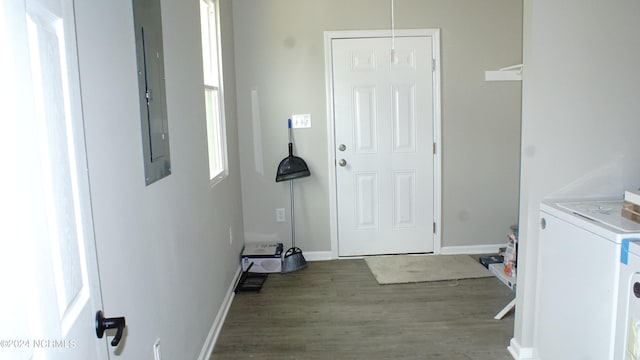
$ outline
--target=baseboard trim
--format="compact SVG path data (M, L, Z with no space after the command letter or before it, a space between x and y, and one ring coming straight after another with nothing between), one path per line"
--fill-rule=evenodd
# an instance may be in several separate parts
M492 254L497 253L500 247L506 247L506 241L505 243L484 245L453 246L446 246L441 248L439 254L443 255L466 254Z
M515 360L535 360L533 353L533 348L525 348L521 347L519 343L517 342L515 338L511 338L510 344L507 348L509 352Z
M321 261L330 260L334 259L331 251L312 251L308 252L304 251L303 254L306 260L309 261Z
M223 324L229 311L231 305L235 294L234 290L241 274L241 267L239 265L235 275L231 283L226 295L210 329L205 342L198 358L198 360L209 360L212 355L216 341L222 329Z

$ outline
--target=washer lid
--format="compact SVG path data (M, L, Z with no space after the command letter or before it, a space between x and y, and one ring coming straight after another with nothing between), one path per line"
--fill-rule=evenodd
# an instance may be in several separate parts
M591 201L569 202L563 202L555 204L559 207L575 214L616 229L623 232L640 232L640 223L635 222L625 218L621 214L623 204L623 200L609 200L605 201Z

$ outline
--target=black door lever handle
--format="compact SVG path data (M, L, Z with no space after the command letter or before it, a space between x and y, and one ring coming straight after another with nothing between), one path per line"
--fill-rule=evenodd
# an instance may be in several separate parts
M96 332L97 338L102 338L104 334L105 330L112 329L117 329L116 334L111 343L112 346L117 346L122 338L123 332L126 325L125 321L125 317L105 318L101 310L96 313L95 322Z

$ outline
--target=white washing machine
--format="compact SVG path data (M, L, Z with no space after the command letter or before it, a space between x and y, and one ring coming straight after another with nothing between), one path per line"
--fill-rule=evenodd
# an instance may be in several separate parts
M624 240L640 238L640 224L621 217L622 200L590 201L550 202L541 204L541 227L538 248L536 315L534 334L534 355L541 360L600 360L621 359L617 337L617 323L621 284L621 251Z
M627 239L622 241L622 246L620 262L621 266L620 275L620 292L618 310L616 340L616 360L640 360L640 240Z

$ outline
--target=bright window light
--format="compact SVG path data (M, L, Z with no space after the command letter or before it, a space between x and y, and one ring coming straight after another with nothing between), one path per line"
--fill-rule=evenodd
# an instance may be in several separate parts
M212 185L217 183L228 175L227 158L226 133L224 115L224 109L221 61L218 0L200 0L200 8L202 43L205 103L206 107L206 119L210 178Z

